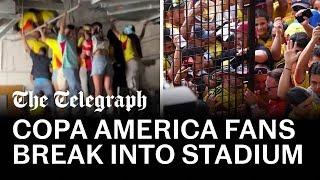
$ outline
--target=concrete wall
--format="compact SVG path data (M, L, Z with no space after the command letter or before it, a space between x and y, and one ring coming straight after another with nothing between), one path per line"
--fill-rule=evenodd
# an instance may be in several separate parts
M10 33L6 36L7 37L1 39L0 42L0 85L23 85L28 89L32 89L32 84L30 80L30 75L32 64L30 57L24 52L22 41L14 41L8 40L14 38L18 35Z

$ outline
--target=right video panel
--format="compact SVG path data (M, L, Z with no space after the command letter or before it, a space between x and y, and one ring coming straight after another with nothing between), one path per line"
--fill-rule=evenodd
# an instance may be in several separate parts
M320 67L320 63L313 63L312 54L316 56L317 49L315 43L312 47L312 29L320 23L319 13L316 9L317 3L312 4L308 1L282 0L275 1L261 0L257 1L249 0L164 0L163 43L164 51L163 70L164 88L162 96L163 112L165 116L190 116L205 117L209 116L220 117L278 118L277 119L288 117L295 119L319 117L319 87L312 85L319 83L316 79L320 75L314 70ZM303 104L307 104L304 109Z

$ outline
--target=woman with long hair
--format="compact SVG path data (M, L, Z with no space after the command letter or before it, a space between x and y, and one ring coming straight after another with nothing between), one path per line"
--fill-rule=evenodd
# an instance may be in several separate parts
M91 74L93 79L95 92L95 97L96 97L102 94L103 88L104 87L107 94L107 95L112 96L113 94L112 87L112 83L113 71L111 59L109 58L108 51L109 42L103 37L102 24L98 22L96 22L92 24L92 33L93 51L92 72Z

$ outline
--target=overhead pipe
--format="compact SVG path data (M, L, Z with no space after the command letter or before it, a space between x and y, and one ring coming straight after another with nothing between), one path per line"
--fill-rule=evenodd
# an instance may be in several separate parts
M30 31L25 34L28 35L40 29L45 27L47 23L48 24L52 23L63 17L64 14L60 14L60 15L52 19L45 23ZM67 11L67 15L68 14L76 10L80 7L80 4L81 0L78 0L78 1L77 5Z
M89 8L91 9L96 9L103 8L101 9L111 8L119 6L125 6L138 4L147 3L152 3L148 0L135 0L137 1L121 2L112 2L114 3L102 2L98 1L96 2L91 2L91 6L92 5L94 6ZM155 0L154 2L156 2Z
M108 10L107 13L110 16L122 14L126 14L128 13L140 11L145 10L159 9L160 7L160 5L151 5L151 4L148 6L141 7L137 8L134 8L126 10L120 11L111 12L111 14Z
M144 3L151 3L150 0L135 0L137 1L122 2L106 3L108 2L100 2L100 4L101 8L106 8L118 6L127 5L137 4Z
M18 20L18 18L14 19L13 19L8 22L4 27L0 29L1 30L0 33L0 38L1 40L2 36L4 36L15 24Z
M156 19L160 18L160 14L155 14L157 15L154 15L150 17L146 17L144 20L150 21Z
M33 9L50 10L59 11L64 9L63 3L55 2L49 1L51 2L43 1L39 1L31 0L25 1L23 0L23 9L29 9L33 8ZM21 9L21 7L18 7L18 9Z

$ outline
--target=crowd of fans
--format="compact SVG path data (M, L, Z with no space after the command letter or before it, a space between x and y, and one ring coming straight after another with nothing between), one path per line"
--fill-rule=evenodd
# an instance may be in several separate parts
M251 5L249 0L233 0L227 1L215 0L164 0L164 66L165 88L171 88L179 86L188 86L198 98L199 104L205 104L206 110L209 115L266 118L319 119L320 113L320 1L314 0L263 0L255 1L255 29L249 25ZM252 84L248 89L248 83Z
M95 97L102 95L117 95L117 87L126 88L128 93L133 94L140 89L139 84L139 73L142 55L140 40L143 38L146 26L149 22L144 23L144 26L140 36L135 35L135 27L132 25L126 25L122 32L118 31L116 28L114 19L109 25L106 17L105 22L96 22L77 27L72 24L66 24L67 11L64 13L61 19L51 24L49 22L58 15L56 12L48 11L40 11L33 9L24 12L21 20L17 24L16 28L21 34L26 52L29 54L32 60L31 80L34 85L34 95L47 95L51 114L55 115L58 111L55 106L53 100L54 91L70 91L70 97L83 93L84 97L91 95ZM75 114L79 113L83 109L73 109L71 112ZM103 29L110 25L110 29L104 34ZM107 113L114 113L113 108L109 108ZM86 109L87 113L92 113L94 109ZM45 24L45 28L37 28L41 24Z

